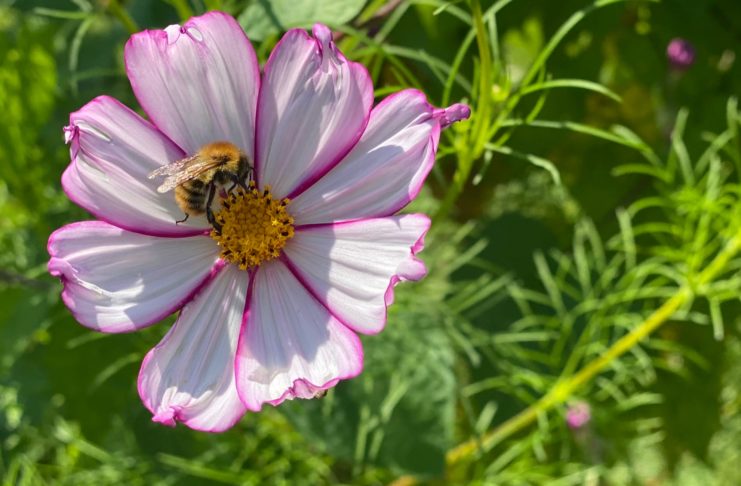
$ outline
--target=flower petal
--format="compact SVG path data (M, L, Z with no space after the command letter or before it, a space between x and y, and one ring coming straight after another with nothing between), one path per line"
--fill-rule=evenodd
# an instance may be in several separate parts
M255 112L260 83L259 68L256 55L243 30L233 18L221 12L209 12L202 16L192 18L182 26L172 25L163 30L152 30L134 34L125 46L126 69L136 97L153 122L188 154L192 154L205 144L216 141L225 140L235 144L251 157L254 153Z
M122 228L145 234L161 236L186 236L204 233L208 224L203 217L191 218L184 224L175 224L176 220L183 219L183 211L176 205L173 193L161 194L155 190L161 181L150 180L147 176L152 170L183 157L182 151L150 124L134 112L113 98L102 96L95 99L70 116L70 126L65 128L66 139L70 146L72 161L62 176L62 185L69 198L95 216Z
M296 279L281 261L273 261L262 265L256 274L250 291L251 295L240 335L236 363L237 385L240 397L249 410L259 411L265 402L276 405L287 399L313 397L317 392L333 387L340 380L356 376L362 369L363 357L361 343L356 335L333 317Z
M217 265L218 248L210 238L200 236L185 238L160 238L133 233L100 221L88 221L67 225L54 232L49 238L48 250L51 257L48 267L51 274L60 278L65 286L61 297L81 325L103 332L115 333L132 331L158 322L184 305L209 280Z
M248 274L229 264L194 300L184 307L176 323L160 343L147 354L142 365L138 382L139 394L146 407L153 413L153 421L172 426L179 420L192 429L215 432L226 430L234 425L245 413L245 408L239 399L235 384L234 359L245 302L248 284Z
M411 214L392 217L326 225L312 226L297 229L294 237L284 249L289 267L319 301L323 303L336 317L356 332L372 334L382 331L386 321L386 309L393 301L393 287L400 281L421 279L426 273L425 265L414 256L423 248L423 239L430 226L430 221L425 215Z
M373 99L372 83L365 68L359 64L347 61L331 40L331 32L325 26L315 25L313 39L302 30L288 31L273 51L264 69L263 83L258 102L258 118L256 172L260 186L269 185L278 197L293 197L319 178L343 158L357 142L366 126Z
M436 109L428 103L424 94L418 91L409 89L389 96L373 109L365 132L353 150L332 170L316 183L294 199L291 206L297 224L326 223L341 220L388 216L396 212L416 197L433 165L439 137L440 129L455 121L468 117L470 110L463 105L454 105L447 109Z

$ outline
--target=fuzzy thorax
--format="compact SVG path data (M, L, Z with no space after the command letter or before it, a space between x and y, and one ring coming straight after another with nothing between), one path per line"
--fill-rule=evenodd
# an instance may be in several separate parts
M288 199L277 200L273 198L268 185L262 192L258 190L252 181L248 189L239 188L222 201L222 207L215 215L215 228L209 233L221 248L221 258L237 265L244 270L255 267L266 261L277 258L288 240L294 236L293 219L287 211Z

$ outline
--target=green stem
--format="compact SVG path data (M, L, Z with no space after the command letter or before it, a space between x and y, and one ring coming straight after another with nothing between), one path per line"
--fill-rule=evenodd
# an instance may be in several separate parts
M127 10L123 8L118 0L109 0L107 10L115 17L119 20L127 31L131 34L137 33L141 30L136 23L130 15Z
M473 127L468 133L470 137L464 146L460 147L457 167L452 182L445 195L440 207L434 217L435 220L440 220L445 218L462 192L469 177L475 161L482 153L487 139L489 125L491 121L491 89L493 82L492 59L489 40L479 0L471 0L473 26L475 31L480 63L480 71L477 102L472 119Z
M472 134L474 143L473 154L475 159L483 152L483 148L487 138L488 127L490 122L491 100L491 93L493 81L492 60L487 30L484 23L482 11L478 0L472 0L472 18L476 34L477 47L478 47L481 67L480 68L479 87L476 120Z
M181 21L185 21L194 16L194 13L187 1L188 0L167 0L175 9Z
M454 175L450 185L437 211L433 217L433 221L441 221L447 217L455 202L462 192L466 182L470 174L474 160L470 151L470 147L467 147L458 149L458 161ZM433 223L433 228L437 227Z
M535 421L539 415L566 401L576 389L588 382L603 370L613 361L630 350L664 323L683 305L692 298L696 290L700 290L722 272L741 247L741 230L738 230L724 248L690 285L680 287L676 293L636 328L613 344L606 352L590 362L571 377L557 381L548 393L535 403L487 433L480 439L471 439L449 451L446 458L449 466L457 464L480 451L488 451L508 437L523 429Z
M438 210L433 219L438 220L445 218L462 192L469 177L474 164L483 152L485 144L495 135L518 104L523 95L522 90L513 93L493 120L492 118L491 91L493 82L492 59L488 34L478 0L471 0L472 20L477 42L481 67L480 71L477 102L471 121L473 125L470 135L463 148L465 152L460 154L453 180ZM616 3L624 2L627 0L595 0L592 4L576 12L561 26L539 54L520 82L520 86L525 87L529 86L544 66L546 61L567 34L592 11ZM499 143L505 143L503 138Z
M212 10L222 10L222 4L221 0L204 0L204 4L207 10L211 11Z
M503 123L513 111L537 74L541 71L550 56L556 48L571 30L589 14L593 11L606 6L617 3L625 2L627 0L595 0L594 3L572 14L550 39L546 45L540 52L522 79L518 84L523 88L512 94L508 100L504 108L500 111L489 132L489 137L493 137Z

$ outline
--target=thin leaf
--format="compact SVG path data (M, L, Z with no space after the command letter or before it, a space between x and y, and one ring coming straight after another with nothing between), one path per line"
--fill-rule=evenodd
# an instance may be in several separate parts
M561 186L561 180L559 171L551 161L535 155L522 153L505 146L498 147L491 144L486 144L486 149L492 151L524 160L547 171L557 186Z
M531 84L524 87L520 93L524 95L543 90L547 90L555 88L571 88L582 89L598 93L606 96L618 102L622 102L621 97L608 88L598 83L586 80L576 79L555 79Z

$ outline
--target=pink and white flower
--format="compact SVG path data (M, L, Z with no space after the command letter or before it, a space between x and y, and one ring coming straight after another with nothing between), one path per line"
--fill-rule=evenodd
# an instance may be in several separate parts
M362 372L363 352L357 333L372 334L382 331L397 282L423 278L427 269L416 257L431 222L422 214L394 215L416 196L433 164L441 128L470 115L467 106L457 104L443 110L432 107L421 92L408 89L390 96L373 108L373 85L364 67L346 59L333 43L327 26L315 25L312 37L302 30L288 31L273 51L261 75L254 49L234 18L213 11L184 24L135 34L126 45L125 58L129 80L149 122L111 97L100 96L72 114L65 132L72 160L61 180L68 197L99 219L66 225L49 236L49 271L64 282L63 301L82 325L106 333L130 332L151 325L180 309L177 321L164 338L144 357L137 388L154 421L173 426L177 420L197 430L222 431L234 425L247 410L258 411L265 402L274 405L295 397L308 398ZM276 257L244 270L226 256L205 217L192 217L182 224L175 224L183 215L171 193L157 193L159 182L146 177L156 168L195 153L201 146L219 140L231 141L254 161L255 200L284 205L294 231Z

